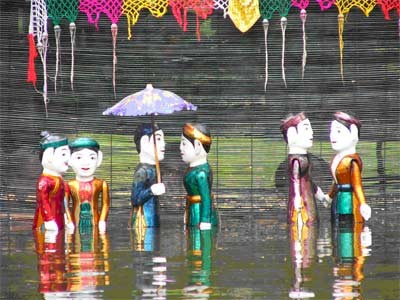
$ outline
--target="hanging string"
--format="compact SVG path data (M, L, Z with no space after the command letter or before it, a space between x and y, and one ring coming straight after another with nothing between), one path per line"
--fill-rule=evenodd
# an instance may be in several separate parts
M116 99L116 72L117 58L116 47L118 31L118 26L117 24L122 13L123 0L111 0L107 1L95 0L80 0L79 6L79 10L87 15L88 21L91 25L93 23L98 31L98 23L101 13L105 13L111 22L111 30L113 50L113 77L112 81L113 85L114 98Z
M307 54L306 38L305 25L307 16L307 12L306 9L309 5L309 0L292 0L292 6L296 7L301 10L300 11L300 17L302 24L302 38L303 44L302 65L302 79L304 79L305 67L306 66Z
M307 50L306 39L305 26L307 15L307 13L305 9L302 9L300 13L300 17L302 22L302 35L303 45L302 64L302 79L304 79L305 68L307 59Z
M29 35L29 57L28 76L27 81L33 84L36 92L40 93L43 97L44 104L45 108L46 117L48 117L48 111L47 84L47 48L48 44L47 21L48 18L45 0L31 0L30 14ZM36 71L34 63L36 57L38 52L41 59L43 70L43 90L41 93L36 87L36 79L37 81ZM34 49L35 43L35 36L36 38L36 49Z
M187 30L187 12L192 9L196 15L196 32L198 42L201 39L200 34L200 18L205 20L212 14L214 6L213 0L169 0L169 5L171 6L173 14L178 23L185 33ZM182 17L182 11L183 13L183 20Z
M71 90L74 90L73 81L74 83L74 69L75 55L74 57L75 49L75 44L76 30L76 26L74 22L71 22L69 25L70 34L71 50L71 67L70 78Z
M228 8L230 0L214 0L214 10L222 10L223 12L223 16L225 19L228 14Z
M46 0L47 8L49 17L53 20L56 42L56 69L54 79L54 83L55 91L57 91L57 79L60 66L61 68L60 42L61 30L60 26L60 22L62 18L66 18L70 23L69 27L71 42L71 63L70 86L73 91L74 65L75 38L76 31L76 27L75 23L78 13L78 0Z
M153 16L159 18L163 16L167 12L168 4L168 0L124 0L122 8L122 13L126 15L128 22L128 39L130 40L132 36L131 31L131 27L137 23L141 10L145 8L148 9Z
M263 17L263 20L271 20L272 16L273 16L274 12L278 11L281 18L282 43L281 67L282 73L282 78L286 88L287 86L286 81L284 60L285 62L285 35L287 24L287 16L289 12L291 5L291 0L259 0L261 16ZM267 81L267 77L264 86L266 91ZM267 52L268 50L266 47L265 51ZM265 41L267 38L265 36Z
M321 11L323 11L329 9L335 2L335 0L315 0L319 3Z
M340 62L340 68L342 83L344 83L343 57L344 42L343 38L344 24L344 20L346 16L353 7L358 7L367 17L376 4L376 0L336 0L335 3L338 9L338 26L339 40Z
M267 40L268 34L269 22L267 19L263 19L264 38L265 48L265 76L264 91L266 92L267 85L268 81L268 45Z
M400 37L400 0L377 0L377 4L379 4L386 20L390 20L390 11L393 10L397 10L398 14L398 27L399 39Z
M282 78L286 87L287 87L285 73L285 36L287 25L287 18L285 17L281 17L281 22L282 40L282 49L281 62Z
M61 29L59 25L55 25L54 28L55 37L56 41L56 62L54 80L54 87L56 93L57 91L57 80L59 71L60 61L60 43Z

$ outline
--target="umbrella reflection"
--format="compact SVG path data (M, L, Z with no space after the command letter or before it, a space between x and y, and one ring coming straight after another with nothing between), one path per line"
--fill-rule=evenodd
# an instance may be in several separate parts
M135 280L133 294L137 294L136 299L148 299L161 300L166 299L167 291L166 286L168 281L166 273L167 271L167 260L165 256L156 256L160 249L160 227L152 227L138 226L130 230L131 244L132 250L135 251L133 268L136 272L136 278Z
M335 259L333 291L333 297L335 300L354 299L361 299L361 282L364 278L363 267L365 263L366 257L370 255L370 247L372 244L371 232L369 228L362 223L342 222L333 226L334 257Z
M183 289L184 299L190 299L194 298L199 299L208 299L213 292L211 285L212 258L213 242L214 230L201 230L198 228L189 228L187 232L187 243L188 241L187 259L189 264L190 276L188 285Z
M307 225L300 222L298 224L293 222L290 226L290 242L291 256L293 265L294 277L294 282L289 293L289 298L294 299L304 299L315 298L315 293L306 288L307 282L311 281L311 277L305 275L307 271L311 270L312 264L316 255L316 237L318 230L317 225Z

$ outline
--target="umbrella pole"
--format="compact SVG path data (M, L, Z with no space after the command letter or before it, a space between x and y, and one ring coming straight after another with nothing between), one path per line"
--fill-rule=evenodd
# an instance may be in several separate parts
M154 150L155 158L155 163L157 179L157 183L161 183L160 165L159 164L158 154L156 141L155 130L155 123L154 116L152 113L151 117L151 121L152 125Z

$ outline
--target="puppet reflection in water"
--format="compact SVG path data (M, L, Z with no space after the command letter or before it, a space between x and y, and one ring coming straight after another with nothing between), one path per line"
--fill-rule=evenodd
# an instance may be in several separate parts
M109 271L109 263L108 259L109 253L109 239L107 233L99 233L97 225L94 227L88 227L88 231L77 230L73 235L68 235L68 252L67 259L68 281L69 289L74 297L78 298L82 297L87 298L102 298L103 289L99 288L110 284Z
M211 285L212 258L213 242L216 230L201 230L198 228L192 227L187 232L187 242L188 240L187 257L188 263L191 273L188 285L183 290L186 299L190 299L194 298L199 299L208 299L213 292Z
M150 227L138 226L130 230L131 236L131 244L132 250L140 252L149 252L158 251L160 247L159 246L159 239L160 241L159 234L159 227Z
M60 296L64 295L68 295L68 284L66 278L66 258L65 254L64 231L56 231L48 230L44 232L37 230L33 230L34 239L36 252L38 257L38 262L39 282L38 291L46 298L54 297L56 295Z
M166 258L162 256L156 256L160 249L160 232L158 227L142 227L144 226L131 229L131 242L132 250L134 250L134 263L133 268L135 271L136 277L133 285L136 289L131 293L136 295L135 299L166 299L167 289L166 291L167 278L166 273L167 269Z
M361 282L364 278L363 269L365 263L366 257L370 255L370 247L372 244L372 237L370 229L361 223L349 221L351 222L340 222L334 225L333 230L334 255L335 261L334 273L333 296L334 300L351 299L362 299L361 290Z
M297 224L290 224L290 244L291 254L294 271L294 282L288 296L292 299L296 299L315 298L315 293L309 290L305 287L306 283L312 279L304 273L311 269L314 260L316 256L316 238L318 230L318 226L315 224L309 226L300 222Z

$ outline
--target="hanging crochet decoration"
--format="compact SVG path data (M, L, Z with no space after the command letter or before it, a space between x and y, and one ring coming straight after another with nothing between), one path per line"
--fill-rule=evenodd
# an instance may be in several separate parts
M248 31L257 21L260 17L259 0L247 0L243 1L239 0L230 0L228 8L228 14L233 23L236 27L238 29L243 33Z
M56 93L57 91L57 79L59 71L60 63L60 41L61 31L60 22L62 18L66 18L70 22L69 27L71 42L71 61L70 82L71 88L73 91L74 69L74 58L75 44L76 26L75 22L78 14L78 0L46 0L47 6L48 17L52 19L54 26L54 30L56 41L56 69L54 79L54 85Z
M400 0L377 0L377 4L379 4L386 20L390 20L390 11L393 10L397 9L398 17L398 25L399 39L400 37Z
M48 42L47 19L48 21L47 10L45 0L31 0L30 12L29 35L28 33L29 47L29 54L28 71L27 82L32 83L34 87L37 92L42 94L44 102L45 107L46 117L48 116L48 111L47 107L48 103L47 90L47 56ZM39 91L36 86L37 82L37 78L35 64L35 60L38 54L39 53L41 60L43 68L43 92ZM36 39L36 45L35 42L35 37Z
M111 29L113 48L113 84L114 98L116 98L116 69L117 59L116 50L116 46L118 31L118 23L119 19L122 14L122 8L123 0L108 0L110 1L102 0L80 0L79 6L79 10L87 15L88 20L89 24L94 24L98 30L98 23L101 13L105 13L111 22Z
M335 3L338 9L338 28L339 40L340 62L340 70L341 74L342 82L344 81L343 60L343 54L344 44L343 37L344 23L345 17L350 11L354 7L358 7L367 17L371 11L372 11L376 4L376 0L336 0Z
M228 14L228 8L230 0L214 0L214 10L222 10L223 12L223 16L225 19Z
M282 51L281 62L282 78L286 87L287 87L285 75L285 69L284 65L285 57L285 35L287 24L287 16L289 12L291 5L291 0L260 0L260 10L263 21L264 35L266 59L265 72L265 79L264 90L266 91L268 80L268 46L267 42L268 38L268 34L269 20L272 19L273 14L275 11L279 12L281 19L282 41Z
M122 13L126 15L128 22L128 39L130 40L132 36L131 31L131 27L137 23L141 10L145 8L148 9L153 16L159 18L163 16L167 12L168 4L168 0L123 0Z
M173 15L184 32L188 31L187 30L187 14L189 10L193 10L196 15L196 30L197 40L200 41L200 18L204 20L208 18L212 14L214 6L214 0L169 0L169 5L171 6ZM183 18L181 17L183 13Z

